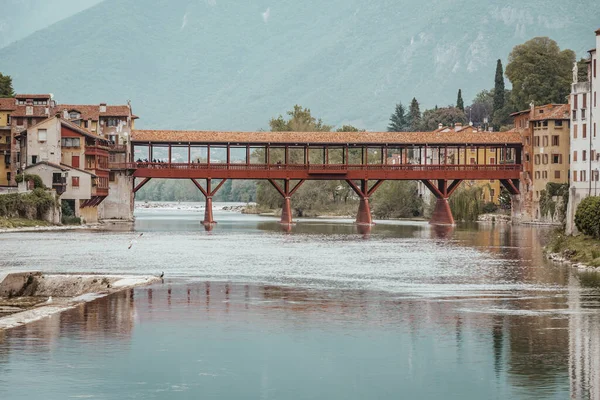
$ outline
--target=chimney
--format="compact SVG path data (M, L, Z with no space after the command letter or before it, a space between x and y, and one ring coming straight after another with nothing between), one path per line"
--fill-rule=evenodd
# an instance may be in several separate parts
M458 131L462 129L462 123L456 123L455 126L455 131Z
M443 124L441 123L438 124L438 129L442 129L443 128Z
M107 104L105 103L100 103L100 105L99 109L100 113L104 113L106 112L106 108Z
M66 108L65 110L64 108L63 113L63 119L68 120L69 118L69 114Z

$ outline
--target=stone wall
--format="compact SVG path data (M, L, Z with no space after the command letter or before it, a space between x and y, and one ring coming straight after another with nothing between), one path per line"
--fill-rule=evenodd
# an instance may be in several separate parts
M100 219L118 219L126 221L133 221L133 207L134 203L133 188L133 178L121 172L115 172L115 181L109 183L109 196L100 204Z

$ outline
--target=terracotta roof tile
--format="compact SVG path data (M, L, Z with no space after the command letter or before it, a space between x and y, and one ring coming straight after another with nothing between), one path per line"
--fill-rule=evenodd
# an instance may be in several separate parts
M16 109L16 102L14 98L0 98L0 111L11 111Z
M534 113L534 117L530 120L534 121L547 120L570 120L570 108L569 104L559 105L553 104L544 106L536 107ZM541 109L545 112L540 113Z
M52 95L48 94L17 94L16 93L15 98L22 99L50 99Z
M34 105L36 106L28 105L30 106L22 105L16 105L13 113L11 113L11 117L31 117L35 118L42 117L49 117L50 110L48 106L40 105ZM32 107L33 114L28 115L26 107ZM48 110L48 113L45 111Z
M100 105L76 105L60 104L55 107L55 113L61 113L65 110L69 111L78 111L81 115L81 119L86 120L90 119L94 121L98 121L100 116L105 117L126 117L130 115L130 108L126 105L106 105L106 112L100 112Z
M519 134L513 132L509 133L501 132L477 132L473 133L453 132L444 133L438 132L232 132L210 131L181 131L159 130L133 130L132 135L132 142L191 142L214 143L250 143L263 144L267 143L278 144L345 144L349 143L368 144L461 144L469 143L478 144L521 144L521 138Z

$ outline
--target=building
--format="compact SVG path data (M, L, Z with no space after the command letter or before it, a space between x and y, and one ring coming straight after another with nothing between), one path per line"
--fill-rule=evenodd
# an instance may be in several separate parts
M569 204L567 210L566 232L570 234L576 231L574 220L576 210L578 205L585 197L598 195L598 185L600 164L599 160L600 144L600 138L597 133L600 123L600 111L598 107L598 93L600 89L598 70L598 49L600 49L600 28L596 32L596 47L590 50L587 65L587 82L578 82L576 65L574 69L571 96L571 174L572 178L570 187Z
M109 144L108 140L73 123L58 117L51 117L29 127L18 136L21 146L20 150L21 158L25 165L25 173L40 175L46 186L54 188L62 201L67 201L77 216L88 222L97 222L99 218L98 206L109 196Z
M9 185L13 178L11 169L12 161L12 145L11 126L10 115L15 109L15 100L12 98L0 98L0 186L9 186Z
M523 169L519 210L514 210L519 214L517 218L522 222L534 222L553 223L560 222L557 214L550 215L542 210L540 202L544 196L548 183L568 184L569 180L570 119L570 108L568 104L551 104L540 106L532 105L530 109L512 114L514 118L515 129L521 133L523 140Z
M108 140L109 158L109 195L99 206L100 219L116 219L133 220L133 209L134 205L133 190L133 178L127 175L124 164L131 159L129 146L127 145L137 117L132 112L130 104L124 105L109 105L102 103L98 105L74 105L60 104L56 106L55 111L56 115L98 135Z
M471 148L466 154L462 153L458 153L453 149L447 149L448 164L483 164L492 165L501 163L502 153L497 151L491 152L475 148ZM499 197L501 190L501 185L499 180L490 180L488 181L465 181L462 185L469 186L478 186L482 188L482 202L489 203L499 204ZM468 132L472 133L481 132L478 128L470 125L464 126L460 123L456 123L454 127L445 127L440 124L436 132L449 134L463 132ZM434 155L430 155L427 159L431 160Z

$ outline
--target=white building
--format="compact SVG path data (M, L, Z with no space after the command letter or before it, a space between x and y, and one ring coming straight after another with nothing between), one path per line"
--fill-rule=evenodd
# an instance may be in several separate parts
M598 106L598 93L600 89L598 70L598 49L600 49L600 28L596 32L596 47L589 51L590 56L588 64L588 82L577 82L577 71L575 67L570 99L571 109L571 120L570 141L571 145L570 156L570 192L566 228L568 234L575 232L574 216L578 205L586 197L600 195L599 179L600 171L600 137L598 130L600 123L600 110Z

